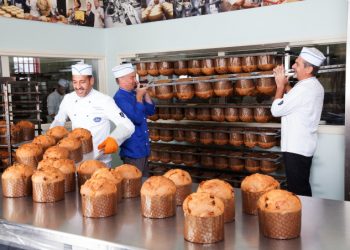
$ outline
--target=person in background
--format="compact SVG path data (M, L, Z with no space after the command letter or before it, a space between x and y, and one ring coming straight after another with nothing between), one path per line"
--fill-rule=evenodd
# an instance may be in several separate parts
M92 6L91 2L87 2L86 7L87 5L87 9L85 13L85 21L84 26L94 27L94 24L95 16L91 9L92 7Z
M126 64L118 65L112 69L113 74L119 87L119 89L114 96L114 100L119 107L129 118L135 126L135 131L129 139L128 139L121 145L120 156L124 163L134 165L146 175L148 171L147 167L148 163L148 157L150 154L150 146L147 122L147 116L153 115L155 112L155 105L147 92L147 87L142 87L136 79L136 73L131 63Z
M325 59L324 55L318 49L304 47L292 67L298 80L297 84L292 88L289 84L284 69L283 65L277 66L274 70L275 79L277 87L275 99L272 104L271 111L272 115L276 117L281 117L281 149L283 155L286 172L288 190L298 195L313 196L309 179L312 160L317 144L317 131L321 116L324 96L324 90L321 84L315 77L321 64Z
M29 7L30 8L30 12L29 12L31 16L36 17L40 17L39 8L38 10L37 4L37 0L27 0L26 3Z
M72 129L79 128L84 128L90 131L93 137L94 157L105 163L110 167L112 158L110 154L117 152L119 146L132 135L135 129L134 125L118 107L112 98L94 89L93 90L94 80L92 73L92 66L85 64L72 65L72 80L74 91L65 95L60 105L58 113L55 118L50 127L63 126L68 117L72 123ZM110 134L110 122L115 123L116 127ZM100 156L101 152L104 155Z
M47 100L48 117L48 122L52 122L56 114L58 113L59 107L62 101L67 89L69 85L69 81L68 81L64 79L59 79L59 82L58 80L57 85L54 91L48 95Z
M94 0L95 12L94 10L95 20L94 27L100 28L104 28L104 11L100 4L99 0Z

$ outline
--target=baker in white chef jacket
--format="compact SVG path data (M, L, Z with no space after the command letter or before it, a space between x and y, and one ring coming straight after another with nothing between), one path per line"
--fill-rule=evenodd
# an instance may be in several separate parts
M92 88L94 83L94 78L92 75L92 66L85 64L72 65L72 80L74 91L68 94L66 94L62 101L57 115L51 125L50 128L57 126L63 126L68 116L72 123L72 129L77 128L83 128L87 129L91 132L93 137L94 154L95 158L99 154L99 150L103 150L105 154L99 159L110 166L112 161L110 154L117 152L119 146L133 134L135 128L133 124L118 107L112 98ZM116 125L116 128L110 134L110 121Z
M272 115L276 117L281 117L281 148L283 155L286 172L288 190L299 195L312 196L312 192L309 180L312 160L317 144L317 131L322 111L324 95L324 89L321 84L315 76L320 66L326 58L321 51L315 48L304 47L292 67L295 72L294 77L298 79L297 84L292 88L289 84L282 65L275 68L274 72L277 88L274 100L271 109Z

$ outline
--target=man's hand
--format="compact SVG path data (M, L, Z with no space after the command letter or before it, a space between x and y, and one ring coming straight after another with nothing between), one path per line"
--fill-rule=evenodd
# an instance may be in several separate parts
M274 74L276 83L278 89L284 89L288 83L288 79L285 75L284 65L279 65L273 70Z
M98 149L101 150L103 150L105 154L107 154L116 153L118 149L118 145L116 141L111 137L107 137L102 143L98 145Z
M136 92L136 96L137 102L141 102L141 103L143 102L143 98L147 92L147 90L148 86L142 87L141 88L140 83L137 82L137 86L135 90Z

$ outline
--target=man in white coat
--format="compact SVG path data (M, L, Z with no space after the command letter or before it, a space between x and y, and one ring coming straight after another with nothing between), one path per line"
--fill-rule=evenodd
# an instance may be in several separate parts
M48 117L48 122L52 122L52 121L58 112L59 108L60 105L63 99L67 89L69 85L69 81L68 81L64 79L59 79L59 80L57 83L56 89L51 93L48 95L47 100Z
M119 146L132 135L135 129L133 124L119 108L111 97L93 89L94 79L92 75L92 66L85 64L77 64L72 66L72 81L74 89L74 92L65 95L61 104L57 115L51 125L50 128L57 126L63 126L68 116L72 122L72 129L77 128L83 128L87 129L92 133L94 150L94 157L98 156L101 150L105 154L99 159L110 166L111 162L111 157L109 154L117 152ZM110 121L116 125L116 128L110 134Z
M322 111L324 95L324 90L321 84L315 77L320 66L326 57L317 49L304 47L292 67L295 72L294 77L298 78L298 83L292 88L288 83L288 79L285 75L283 66L277 66L274 71L277 88L274 101L271 108L272 115L276 117L281 117L281 148L283 155L286 171L287 182L288 190L299 195L312 196L312 192L309 180L312 160L317 144L317 131Z

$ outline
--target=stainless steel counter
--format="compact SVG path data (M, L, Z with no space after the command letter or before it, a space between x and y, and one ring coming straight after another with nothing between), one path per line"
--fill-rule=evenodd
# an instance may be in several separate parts
M66 193L65 200L54 203L33 203L31 197L21 198L0 198L0 243L16 246L34 247L43 249L62 248L69 246L82 247L93 249L112 249L116 248L125 249L240 249L290 249L294 250L301 249L333 249L341 250L350 249L350 202L344 202L305 197L301 197L303 206L302 215L302 228L301 237L293 240L275 240L266 238L259 233L257 216L242 215L240 190L236 188L236 221L225 225L225 240L216 244L204 245L195 244L185 241L183 237L183 215L182 208L178 206L176 217L164 219L148 219L141 216L140 209L140 198L124 199L118 206L118 214L111 217L99 219L83 218L81 211L81 203L78 192Z

